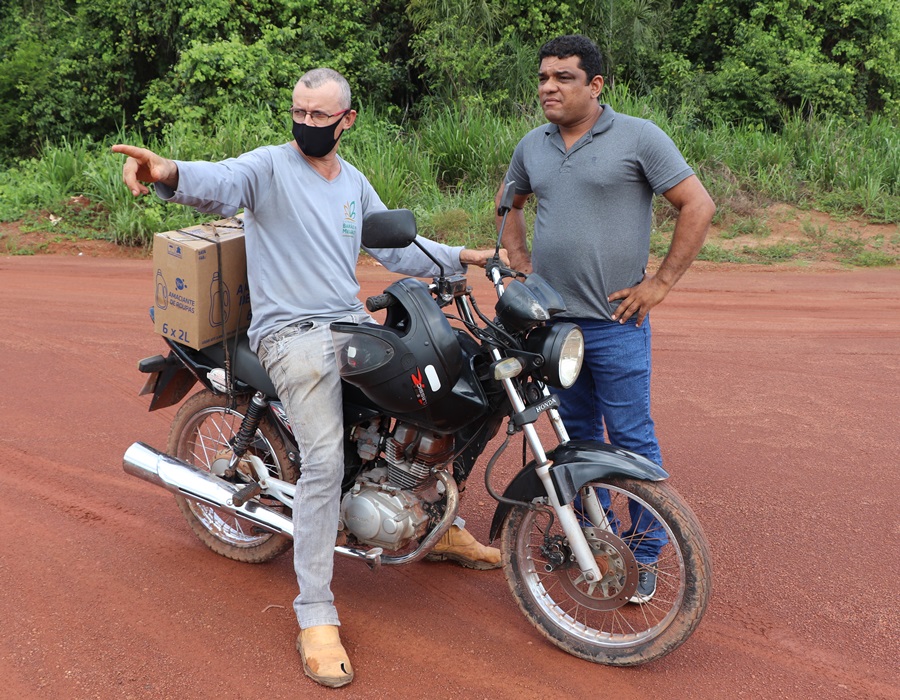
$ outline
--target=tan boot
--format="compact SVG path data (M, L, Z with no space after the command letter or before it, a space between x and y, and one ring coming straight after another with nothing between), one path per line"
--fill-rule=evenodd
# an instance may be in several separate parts
M296 645L302 659L304 673L318 683L325 686L335 688L349 684L354 679L354 672L345 649L341 643L337 626L329 625L320 625L301 630Z
M501 567L501 554L499 549L482 545L466 530L457 526L453 525L438 542L430 553L426 556L427 560L436 561L452 560L467 568L482 570L495 569Z

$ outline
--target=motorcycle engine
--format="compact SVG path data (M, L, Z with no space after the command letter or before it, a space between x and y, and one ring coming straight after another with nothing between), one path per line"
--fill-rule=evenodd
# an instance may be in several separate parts
M399 422L384 446L384 459L379 465L362 473L341 502L341 527L361 542L393 551L402 548L412 539L420 537L425 533L430 518L426 509L428 505L442 497L430 469L448 461L452 455L453 437L419 429ZM357 434L357 448L361 456L371 458L374 452L375 431L371 429Z

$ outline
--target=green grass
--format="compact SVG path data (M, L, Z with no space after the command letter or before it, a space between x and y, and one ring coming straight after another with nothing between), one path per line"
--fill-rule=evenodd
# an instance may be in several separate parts
M775 201L828 212L839 217L862 217L873 222L900 223L900 128L880 115L854 124L833 117L809 118L786 114L780 132L722 122L701 128L690 113L666 114L648 98L634 96L621 82L605 96L618 111L655 120L675 140L718 204L716 219L725 239L757 238L757 245L727 250L710 242L701 253L701 259L732 262L782 261L813 256L815 247L825 247L850 265L896 265L897 242L863 246L852 233L836 234L809 221L800 223L805 242L762 246L773 225L759 211ZM113 143L123 142L146 146L172 158L215 160L233 156L263 144L286 142L290 137L288 119L261 104L257 110L222 109L214 128L203 132L192 123L170 123L161 134L144 139L126 129L98 143L87 139L45 144L37 158L21 161L0 173L0 221L24 221L25 226L42 226L49 214L62 218L60 231L71 235L99 237L131 245L148 245L154 232L182 227L203 220L192 209L166 204L153 197L133 198L121 182L122 157L108 150ZM406 207L415 212L421 233L452 244L486 247L495 241L493 198L518 139L539 122L538 116L503 117L483 106L433 108L419 123L397 123L362 107L356 125L342 139L341 154L367 175L385 203L392 208ZM673 211L658 197L657 226L650 241L653 255L663 255L668 247ZM71 197L86 196L91 206L72 211ZM526 213L529 222L533 221L533 205Z
M722 234L722 238L727 239L732 239L741 236L752 236L762 238L771 235L771 230L766 222L762 219L756 216L749 216L751 217L741 218L729 226Z
M796 259L807 253L809 248L800 244L785 242L781 242L773 245L756 247L744 246L741 251L748 259L756 262L767 263L784 262Z
M696 259L705 261L716 262L744 263L751 262L750 258L712 243L705 243L702 248Z
M900 257L892 254L876 250L862 250L849 257L840 259L843 262L850 265L864 267L880 267L897 265L900 261Z

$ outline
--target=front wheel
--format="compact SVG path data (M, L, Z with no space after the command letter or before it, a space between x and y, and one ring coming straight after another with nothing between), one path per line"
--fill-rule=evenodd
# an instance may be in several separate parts
M597 663L620 666L640 665L670 653L686 640L701 621L711 593L711 556L701 527L689 507L669 484L609 477L586 485L572 504L603 577L599 582L586 582L577 565L565 535L552 509L546 503L514 507L505 519L501 535L504 572L520 609L545 637L569 654ZM586 506L593 498L595 518L600 511L602 522L592 522Z
M233 409L229 407L227 397L203 389L186 401L176 415L171 428L168 443L168 454L206 470L221 473L223 465L227 465L232 455L230 443L238 431L248 406L247 398L239 399ZM260 563L270 560L292 547L291 539L262 529L221 509L176 495L176 502L195 534L213 551L228 558L247 563ZM269 416L264 416L247 452L260 458L272 477L295 483L300 473L289 458L282 438ZM228 479L237 484L248 483L253 473L249 464L243 460ZM260 497L258 501L271 508L281 511L288 511L278 500Z

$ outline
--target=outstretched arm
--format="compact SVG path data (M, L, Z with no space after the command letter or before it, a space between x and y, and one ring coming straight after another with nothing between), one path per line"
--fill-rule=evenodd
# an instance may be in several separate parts
M173 161L162 157L147 149L121 144L113 145L111 151L128 156L123 167L123 180L134 196L149 193L149 189L144 183L152 183L159 182L173 189L177 189L179 176L177 164Z
M638 327L652 308L661 302L695 259L703 244L716 208L711 198L697 177L692 175L662 194L680 211L678 217L669 250L655 275L647 276L636 286L614 292L608 296L609 301L622 300L612 318L623 323L636 314Z

